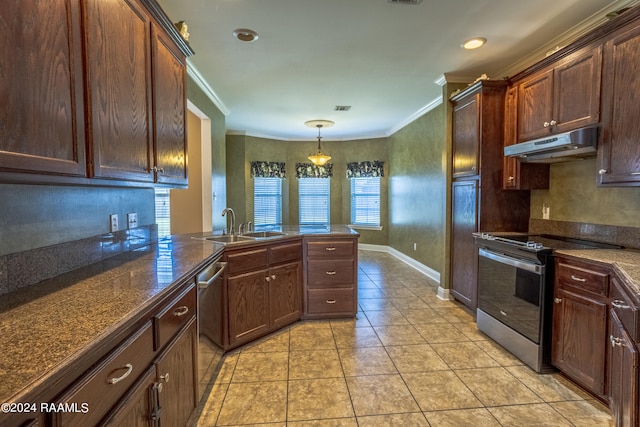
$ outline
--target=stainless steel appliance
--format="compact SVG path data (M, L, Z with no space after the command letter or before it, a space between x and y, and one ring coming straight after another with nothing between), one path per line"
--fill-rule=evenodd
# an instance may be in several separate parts
M551 363L551 339L553 284L553 249L574 249L618 246L556 236L516 234L499 236L488 233L473 233L476 244L479 248L477 325L479 329L497 342L537 372L545 372L553 370Z
M227 263L221 262L221 258L216 258L197 276L198 288L198 324L199 346L198 350L199 382L199 399L201 400L205 392L214 380L213 375L222 356L223 352L214 342L219 342L219 336L222 330L221 306L223 279L223 274Z
M517 157L521 162L542 163L551 163L569 161L584 158L595 157L597 148L598 130L598 126L591 126L559 134L551 135L529 141L511 145L504 147L504 154L508 157Z

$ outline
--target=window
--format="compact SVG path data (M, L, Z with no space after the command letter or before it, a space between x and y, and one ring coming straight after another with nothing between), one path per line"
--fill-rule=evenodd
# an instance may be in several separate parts
M158 226L158 238L170 235L170 194L169 189L164 188L162 189L155 189L155 213L156 223Z
M330 221L330 178L298 178L299 194L299 225L329 225Z
M350 178L351 194L351 224L356 225L371 226L380 227L380 176L375 177L358 177Z
M282 178L270 178L254 177L254 226L274 226L282 224Z

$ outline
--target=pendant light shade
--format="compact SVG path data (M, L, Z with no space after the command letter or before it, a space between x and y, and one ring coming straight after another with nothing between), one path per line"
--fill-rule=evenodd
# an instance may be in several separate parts
M314 165L321 166L325 165L331 158L331 156L327 154L322 153L321 148L321 127L329 127L333 126L334 122L326 120L312 120L305 122L305 125L312 127L316 127L318 130L318 147L316 153L307 157Z

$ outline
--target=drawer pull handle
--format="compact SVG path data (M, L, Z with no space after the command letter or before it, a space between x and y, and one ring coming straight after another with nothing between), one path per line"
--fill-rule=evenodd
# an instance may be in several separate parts
M336 302L336 300L334 299L330 300L326 300L325 302L328 304L335 304Z
M327 270L326 275L335 275L336 273L336 271L328 271Z
M164 374L166 375L160 375L159 378L160 381L169 382L169 373Z
M571 275L571 279L575 281L581 282L585 282L588 280L584 278L583 278L573 275Z
M615 299L611 303L611 304L614 308L623 309L628 309L631 307L624 302L624 301Z
M613 335L610 335L610 342L612 347L621 346L623 345L623 339L618 337L614 337Z
M126 364L126 365L117 369L126 369L126 371L119 377L110 378L107 382L109 384L115 384L123 380L128 377L131 373L134 367L130 364Z
M176 308L173 313L175 317L180 317L185 315L189 312L189 308L186 306L182 306L177 308Z
M554 303L558 304L562 302L562 299L560 298L556 298L558 297L554 298Z
M337 249L334 247L326 247L325 250L328 251L334 251Z

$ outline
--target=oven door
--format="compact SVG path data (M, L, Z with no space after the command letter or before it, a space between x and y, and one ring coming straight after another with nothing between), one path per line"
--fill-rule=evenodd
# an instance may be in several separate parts
M511 257L482 248L479 248L478 280L478 308L488 315L524 336L535 344L540 344L542 324L541 319L541 310L544 296L545 266Z

